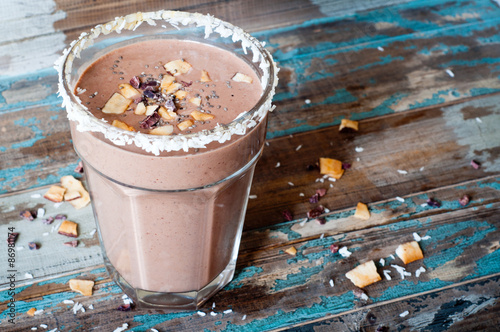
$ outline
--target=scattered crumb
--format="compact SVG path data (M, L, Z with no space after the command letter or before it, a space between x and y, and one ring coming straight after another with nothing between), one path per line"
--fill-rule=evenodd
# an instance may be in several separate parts
M397 196L399 197L395 197L396 201L397 199L398 201L403 203L404 202L405 202L404 198Z
M333 288L334 286L334 282L331 278L329 282L330 286L331 287Z
M347 249L347 247L343 246L345 247L340 248L338 251L338 252L342 257L346 258L350 256L351 256L352 253Z
M421 237L415 232L414 231L413 236L414 240L418 242L422 241L421 240Z
M116 328L113 332L120 332L124 331L128 328L128 324L127 323L123 323L121 327Z
M355 151L358 152L363 152L364 150L364 148L360 147L355 147Z
M202 317L206 316L206 313L205 313L201 311L197 311L197 314Z
M409 313L409 311L405 311L398 316L403 317L404 317L408 315Z
M421 273L426 272L426 269L423 267L421 267L415 271L415 276L418 278L419 277Z
M391 267L395 268L398 273L400 274L402 279L405 279L405 276L411 276L411 273L406 271L407 270L403 267L397 265L391 264Z
M404 170L399 170L398 168L397 172L400 174L401 174L405 175L408 174L408 171Z
M406 265L412 262L423 258L423 254L419 245L417 241L412 241L399 245L397 249L396 248L396 253Z

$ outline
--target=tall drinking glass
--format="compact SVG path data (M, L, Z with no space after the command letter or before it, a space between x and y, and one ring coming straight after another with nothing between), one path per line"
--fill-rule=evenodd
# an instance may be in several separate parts
M141 307L172 309L195 309L231 281L233 277L254 168L264 146L267 117L277 82L277 68L271 56L257 40L237 27L208 15L171 11L160 11L147 13L135 13L96 27L71 44L56 65L59 71L59 91L68 115L74 148L83 162L105 264L114 281ZM235 119L226 123L214 123L214 127L196 132L173 133L169 135L152 135L143 132L123 130L95 116L81 99L94 91L78 92L77 85L80 78L95 61L125 46L158 40L185 41L235 55L259 79L256 87L260 92L256 104L246 105L242 96L240 109ZM236 85L234 81L219 83L218 87ZM225 61L216 59L217 66L226 67ZM195 58L198 45L190 56ZM159 54L157 58L166 58L167 54ZM200 57L208 56L206 51Z

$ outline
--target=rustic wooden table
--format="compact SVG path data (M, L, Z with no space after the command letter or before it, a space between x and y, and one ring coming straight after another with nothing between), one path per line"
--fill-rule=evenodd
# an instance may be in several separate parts
M500 321L500 4L499 0L452 1L442 0L410 1L313 0L273 1L193 1L41 0L34 2L14 1L1 5L0 66L0 235L5 239L10 231L19 232L14 259L9 259L5 241L0 252L0 330L83 331L97 330L170 331L254 331L277 330L304 331L497 331ZM72 148L67 119L57 94L57 79L52 64L69 42L92 26L134 11L151 11L160 9L176 9L208 13L242 27L264 42L281 67L275 110L269 118L268 143L256 169L235 279L198 312L119 311L123 294L105 273L90 206L78 211L67 205L56 206L40 196L63 175L74 175L78 159ZM43 209L46 215L65 214L80 225L79 247L73 248L60 245L66 240L51 225L19 218L19 211ZM366 260L374 260L383 280L363 288L368 298L362 299L344 273ZM325 181L314 167L320 157L336 158L352 165L338 182ZM394 254L397 245L417 238L425 258L406 265ZM79 276L96 280L92 297L70 291L68 280ZM320 204L327 208L324 225L306 218L307 212ZM372 218L365 221L353 217L357 202L368 203ZM339 122L343 117L359 121L359 131L339 132ZM309 203L309 198L321 187L328 190L318 203ZM328 249L333 243L353 253L347 258ZM40 250L27 250L30 240L40 243ZM457 201L466 194L471 200L465 207ZM283 219L285 209L293 213L293 221ZM404 267L409 274L401 276L394 266ZM294 257L284 251L293 246L298 250ZM428 206L427 199L433 199L440 206ZM34 317L26 314L31 307L37 309ZM481 167L470 165L474 159Z

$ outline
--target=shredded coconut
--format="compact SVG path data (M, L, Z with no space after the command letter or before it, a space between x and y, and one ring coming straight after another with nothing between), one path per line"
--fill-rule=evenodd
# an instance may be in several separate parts
M25 276L25 278L29 279L33 279L33 275L31 273L27 273L27 271L24 276Z
M280 166L280 162L277 162L275 166L275 168L281 167Z
M294 183L290 182L287 183L289 184L287 185L294 186Z
M423 237L421 237L421 240L427 240L431 238L431 237L427 235Z
M483 121L478 117L475 118L478 123L482 123Z
M381 258L379 261L379 264L383 266L385 265L385 259Z
M378 46L377 49L382 52L383 50L384 52L384 48L380 46Z
M245 320L247 316L246 314L242 316L242 320Z
M74 304L74 301L72 300L64 300L63 303L66 304Z
M252 199L257 199L257 195L249 195L249 197L247 198Z
M128 327L128 323L123 323L121 327L116 328L113 332L120 332L125 331Z
M334 286L334 282L331 278L329 282L330 286L331 287L333 288Z
M224 314L228 314L233 312L232 309L228 309L223 311Z
M206 313L205 313L201 311L197 311L197 314L202 317L206 316Z
M415 232L414 231L413 236L414 240L418 242L420 242L422 238Z
M419 277L421 273L425 272L427 270L423 267L421 267L415 271L415 276L418 278Z
M355 151L358 152L363 152L364 150L364 148L360 147L355 147Z
M402 317L406 317L409 313L409 311L405 311L398 316Z
M407 272L405 268L397 265L391 264L392 267L396 269L396 271L400 274L402 279L405 279L405 276L411 276L411 273L409 272Z
M448 69L446 69L446 73L451 77L454 77L455 76L452 70Z
M390 277L390 273L391 271L389 270L383 270L384 275L387 280L392 280L391 275Z
M298 151L302 148L302 145L298 145L300 146L297 146L295 150Z
M398 200L400 202L405 202L404 198L398 196L397 198L396 196L396 200Z
M408 171L404 170L397 170L398 173L406 175L407 173L408 175Z

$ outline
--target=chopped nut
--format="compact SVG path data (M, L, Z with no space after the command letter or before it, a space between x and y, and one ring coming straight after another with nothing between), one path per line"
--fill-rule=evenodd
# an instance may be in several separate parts
M187 73L191 68L192 66L187 62L181 59L177 60L171 61L164 65L165 70L170 74L174 76L176 76Z
M61 178L61 183L63 187L67 189L67 191L75 191L79 192L81 196L80 198L69 201L72 206L76 209L82 208L86 206L90 203L90 197L88 193L83 186L83 184L72 176L68 175Z
M370 218L370 213L366 204L359 202L358 202L354 216L355 217L360 219L367 220Z
M120 94L126 98L130 99L134 99L139 98L142 94L136 89L129 84L127 83L122 83L124 84L119 84Z
M201 112L196 110L192 112L190 114L195 120L200 121L205 121L213 119L215 116L212 114Z
M159 106L157 105L148 105L147 107L146 105L145 115L148 116L153 115L151 114L155 113L155 111L159 109Z
M78 235L78 233L77 228L78 224L74 222L66 220L64 220L61 224L58 230L58 232L59 234L71 237L77 237Z
M192 126L193 125L193 121L191 120L187 120L183 121L177 125L178 128L182 131L183 131Z
M352 281L354 285L360 288L362 288L378 281L382 279L378 273L375 264L373 260L364 263L347 272L345 276Z
M66 190L66 188L60 186L54 185L49 188L49 189L44 195L43 197L53 202L62 202L64 198L64 194Z
M202 70L200 81L203 82L210 82L212 81L210 77L208 72L206 70Z
M130 131L135 131L135 129L127 124L121 121L115 119L112 123L112 126L125 130Z
M78 292L85 296L91 296L92 294L92 290L94 285L94 281L90 280L76 279L70 279L69 282L69 286L71 290Z
M338 160L333 159L329 158L320 158L320 174L323 174L328 175L338 180L343 176L344 170L342 166L342 162Z
M292 246L285 250L285 254L286 253L292 256L295 256L297 252L296 248Z
M423 258L423 254L417 241L413 241L399 245L397 249L396 248L396 253L401 259L405 264L411 263L412 262Z
M149 131L149 134L154 135L171 135L173 132L174 127L171 125L165 125L163 126L157 127Z
M119 93L114 93L111 97L106 103L102 109L102 112L108 114L121 114L125 112L133 101L132 99L129 99L125 97Z
M345 128L350 128L354 130L358 131L358 121L351 120L347 119L342 119L339 127L339 131L340 131Z
M30 308L26 313L30 316L34 317L33 316L35 315L36 309L37 308Z
M251 77L247 75L240 73L236 73L232 78L233 81L239 82L252 83L253 81Z

